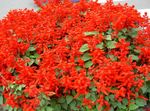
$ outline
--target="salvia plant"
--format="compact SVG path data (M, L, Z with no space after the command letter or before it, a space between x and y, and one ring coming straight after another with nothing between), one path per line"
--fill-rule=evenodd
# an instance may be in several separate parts
M7 16L0 21L0 104L4 105L4 110L11 111L145 111L149 111L148 107L150 95L150 20L146 14L141 16L139 12L132 6L118 4L114 4L113 1L109 0L105 4L101 4L96 1L90 1L82 0L73 2L68 0L60 1L51 1L45 0L43 5L43 0L35 0L35 2L41 9L37 11L27 9L10 11Z

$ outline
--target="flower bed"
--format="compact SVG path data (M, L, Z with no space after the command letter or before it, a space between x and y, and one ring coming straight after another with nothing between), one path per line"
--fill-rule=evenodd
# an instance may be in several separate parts
M6 109L10 111L13 109L19 111L70 111L129 111L145 110L142 108L149 103L150 89L150 30L149 19L146 14L142 17L138 11L133 7L126 5L114 5L112 1L109 1L105 4L100 4L96 2L82 0L77 3L72 3L66 0L62 2L49 2L47 5L41 6L41 10L35 12L32 10L14 10L9 13L6 18L0 20L0 90L2 93L0 103L7 105Z

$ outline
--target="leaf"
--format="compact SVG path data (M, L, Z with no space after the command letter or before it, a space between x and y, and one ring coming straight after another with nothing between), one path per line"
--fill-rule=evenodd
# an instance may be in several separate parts
M28 66L34 65L32 64L36 61L34 59L30 59L30 62L28 62Z
M145 100L140 98L138 98L135 100L136 104L136 105L141 106L145 106L147 104Z
M132 28L130 33L129 31L129 35L134 38L135 37L136 37L138 33L138 29L137 28Z
M123 31L121 32L126 33L127 32L127 28L125 28L121 30Z
M106 35L105 39L108 40L112 40L112 39L111 35Z
M134 54L128 56L131 57L133 61L138 61L139 59L140 58L136 55L132 55Z
M73 96L67 95L66 98L67 104L70 104L73 99Z
M79 71L82 69L80 66L76 66L76 70Z
M85 44L81 46L79 50L81 52L85 52L89 50L88 44Z
M96 95L98 94L95 93L91 93L90 99L95 102L97 99Z
M93 62L91 61L87 61L85 64L85 68L88 68L92 66L93 64Z
M40 61L39 59L35 59L34 63L37 65L41 62Z
M129 110L135 110L139 107L135 104L130 104L129 106Z
M0 92L3 92L3 88L4 87L0 86Z
M148 88L147 84L145 82L142 88L141 86L141 89L144 94L145 92L146 94L146 92Z
M112 108L111 106L110 111L115 111L113 107Z
M128 104L128 100L125 98L123 98L122 102L125 106L126 105Z
M46 108L46 111L53 111L53 108L49 106L46 106L45 110Z
M75 100L73 100L69 105L72 111L73 110L78 110L77 106L76 108L76 104L77 104Z
M65 98L64 97L60 97L58 100L59 103L64 103L65 102Z
M109 31L108 29L106 33L109 35L114 31L111 29L109 29Z
M23 83L21 86L20 84L17 88L17 90L21 91L25 86Z
M115 98L116 97L112 94L111 95L110 93L109 98L112 102Z
M35 59L39 57L39 54L36 53L33 55L28 56L32 59Z
M101 43L96 45L96 49L97 48L103 49L104 47L104 43L102 41Z
M18 42L23 42L23 39L22 38L18 38Z
M92 87L92 89L90 89L94 92L98 90L97 89L96 87Z
M36 49L32 46L31 45L28 49L28 51L33 52L31 51L36 51Z
M107 96L105 96L105 100L108 101L109 101L109 97Z
M4 107L4 111L13 111L13 108L10 106L8 105Z
M90 32L84 32L85 37L86 36L90 36L97 35L100 33L96 31L92 31Z
M119 102L117 102L117 106L120 108L122 108L122 104Z
M118 58L115 56L111 54L107 54L107 56L106 54L107 58L109 58L113 61L117 61Z
M85 98L90 98L91 94L92 93L87 93L89 94L86 94Z
M68 104L64 103L62 104L61 104L63 109L67 110L68 108Z
M0 105L3 104L3 97L4 96L0 95Z
M116 42L114 41L107 41L106 44L107 48L112 49L113 49L117 46L115 46Z
M84 61L86 61L91 59L92 57L92 55L91 57L89 53L86 53L80 58Z
M40 102L40 106L45 106L46 104L46 100L42 99Z
M59 104L54 104L54 111L63 111L61 109L61 105Z

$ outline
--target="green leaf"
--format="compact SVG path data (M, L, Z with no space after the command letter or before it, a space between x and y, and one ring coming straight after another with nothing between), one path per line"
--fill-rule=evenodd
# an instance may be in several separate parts
M117 102L117 106L121 109L122 108L122 104L119 102Z
M21 91L25 86L23 83L22 85L18 85L17 90Z
M46 104L46 102L43 98L40 102L40 106L45 106Z
M69 105L72 111L73 110L78 110L77 106L76 108L76 104L77 104L75 100L73 100Z
M92 66L93 64L93 62L91 61L87 61L85 64L85 68L88 68Z
M66 98L67 104L70 104L73 99L73 96L67 95Z
M147 84L146 83L142 86L144 87L141 87L142 92L145 93L146 93L146 92L148 88Z
M92 31L90 32L84 32L85 37L86 36L90 36L97 35L100 33L96 31Z
M98 48L103 49L104 47L104 43L102 42L98 44L97 43L96 48Z
M40 60L37 59L36 58L34 63L37 65L39 64Z
M84 61L86 61L91 59L92 57L92 55L91 57L89 53L86 53L80 58Z
M136 55L131 54L131 55L128 56L132 58L132 60L137 61L139 60L139 57Z
M28 56L32 59L35 59L39 57L39 54L36 53L33 55Z
M134 38L135 37L136 37L138 33L138 29L137 28L132 28L130 33L129 31L129 35Z
M85 52L89 50L88 44L84 44L80 47L79 51L81 52Z
M131 110L132 111L137 109L139 107L135 104L130 104L129 106L129 110Z
M86 94L85 98L90 98L91 94L92 93L87 93L89 94Z
M68 104L64 103L60 105L62 106L62 108L66 110L68 109Z
M3 86L0 86L0 92L3 92L3 88L4 90Z
M0 105L3 104L3 97L4 96L0 95Z
M112 108L111 106L110 111L115 111L113 107Z
M28 66L34 65L32 64L36 61L34 59L30 59L30 62L28 62Z
M111 35L106 35L105 39L108 40L112 40L112 39Z
M79 71L82 69L80 66L76 66L76 70Z
M61 105L59 104L54 104L54 111L63 111L61 109Z
M114 109L115 108L117 107L117 103L113 101L111 101L110 103Z
M46 108L46 111L53 111L53 108L49 106L46 106L45 110Z
M107 41L106 44L107 48L112 49L113 49L117 46L115 46L116 42L114 41Z
M105 100L108 101L109 101L109 97L107 96L105 96Z
M91 95L90 99L95 102L97 99L97 94L95 93L91 93Z
M92 87L91 90L95 92L96 90L97 92L97 88L96 87Z
M13 111L13 108L10 106L8 105L4 107L4 111Z
M64 103L65 102L65 98L64 97L60 97L58 100L59 103Z
M113 61L117 61L118 58L115 56L111 54L107 54L107 56L106 54L107 58L109 58Z
M111 101L114 101L115 97L112 93L111 95L110 93L109 98Z
M31 51L36 51L36 49L32 46L31 45L28 49L28 51L33 52Z
M141 106L145 106L147 104L145 100L140 98L138 98L135 100L136 104L136 105Z
M107 30L106 34L110 35L113 31L114 30L111 29Z
M123 31L121 32L126 33L127 32L127 28L125 28L121 30Z
M23 42L23 39L22 38L18 38L18 42Z
M122 102L125 106L126 105L128 104L128 100L125 98L123 98Z

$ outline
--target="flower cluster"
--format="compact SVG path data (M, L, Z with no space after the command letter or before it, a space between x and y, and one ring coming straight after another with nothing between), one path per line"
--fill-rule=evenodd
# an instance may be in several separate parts
M0 20L0 86L3 86L3 95L6 99L5 105L7 104L14 108L21 108L25 111L34 111L40 109L40 106L43 99L49 101L49 99L67 97L67 101L68 105L72 101L80 98L82 102L80 105L76 105L69 111L74 111L75 107L82 111L80 107L88 106L88 108L94 108L98 105L98 110L102 108L107 111L114 106L112 101L117 101L121 103L125 103L127 99L126 108L134 109L132 100L143 98L145 99L141 91L141 87L143 86L144 82L150 80L150 27L149 18L145 15L142 17L138 11L133 7L126 5L116 5L111 1L109 1L105 4L101 4L91 1L88 2L83 0L77 3L72 3L67 0L60 2L50 2L46 5L41 7L42 9L36 12L32 10L12 10L4 19ZM52 103L44 103L49 106L53 106ZM63 106L62 109L56 110L53 111L64 111ZM44 0L42 1L46 2L48 1ZM38 2L37 4L42 4Z

